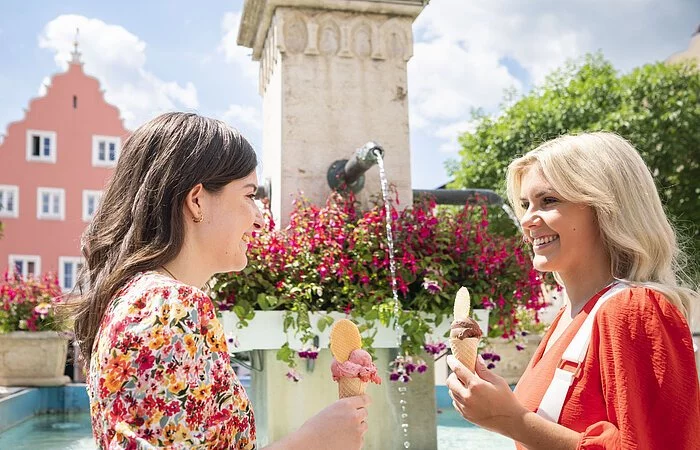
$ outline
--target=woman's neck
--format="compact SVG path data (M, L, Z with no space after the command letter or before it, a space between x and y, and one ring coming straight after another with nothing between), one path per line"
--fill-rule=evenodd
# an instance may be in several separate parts
M202 288L213 275L201 257L201 252L197 252L185 242L182 249L177 256L165 264L159 270L165 274L172 277L181 282L197 288Z
M572 317L582 310L585 305L594 295L614 281L614 278L611 273L609 264L600 264L597 269L591 268L588 270L564 274L560 273L558 274L561 279L568 298L568 303L567 307Z

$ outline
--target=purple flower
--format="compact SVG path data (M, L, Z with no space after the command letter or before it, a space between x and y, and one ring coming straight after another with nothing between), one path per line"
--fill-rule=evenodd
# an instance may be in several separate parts
M313 360L317 359L319 353L318 348L314 347L312 347L308 349L303 349L297 353L300 358L304 358Z
M481 354L482 358L487 361L492 359L494 355L495 354L488 352L486 352Z
M287 379L291 381L298 382L301 380L301 377L295 369L290 369L287 373L286 375Z
M521 351L525 349L525 346L524 346L520 344L516 344L516 349L519 351Z
M425 289L429 292L433 294L435 294L441 292L442 290L437 281L426 278L424 278L423 287Z
M497 354L493 353L495 354L492 354L491 361L496 362L500 361L501 359L501 357Z
M389 364L392 368L389 378L392 381L398 381L406 383L411 380L411 373L415 372L422 373L427 372L427 366L424 360L418 359L414 360L414 358L410 356L398 356Z
M227 344L230 346L228 347L233 346L233 348L238 348L240 345L240 343L236 336L232 334L229 334L227 337Z
M434 355L438 354L445 350L446 348L446 344L442 342L434 343L430 342L424 344L424 350L428 353Z
M491 370L492 369L496 367L495 364L491 363L490 362L487 366L487 369Z

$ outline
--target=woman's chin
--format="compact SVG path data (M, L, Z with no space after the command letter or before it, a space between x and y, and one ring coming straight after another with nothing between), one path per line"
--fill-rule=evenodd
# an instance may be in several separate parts
M229 265L229 270L226 272L240 272L244 270L247 266L248 264L248 260L246 256L244 255L241 261L241 259Z
M550 260L544 257L539 255L535 255L533 259L533 267L540 272L553 272L557 270L552 266L554 266Z

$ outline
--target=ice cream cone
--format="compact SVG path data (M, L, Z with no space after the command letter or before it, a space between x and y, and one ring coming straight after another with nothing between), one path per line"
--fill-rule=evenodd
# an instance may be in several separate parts
M342 378L338 380L338 391L340 399L348 397L357 396L364 394L367 383L362 381L358 378Z
M346 319L342 319L334 323L330 337L330 346L334 359L331 368L333 379L338 382L339 399L345 398L364 394L367 382L381 383L381 379L377 374L376 366L372 362L371 355L361 348L362 343L358 328L354 323Z
M472 372L475 372L475 366L477 355L477 351L480 338L466 338L462 339L456 338L450 338L450 345L453 355Z
M475 373L475 367L477 355L477 351L482 332L478 324L473 319L469 317L470 305L470 296L468 290L464 287L460 287L455 298L454 309L454 320L451 326L450 336L449 340L451 349L454 356L471 371Z

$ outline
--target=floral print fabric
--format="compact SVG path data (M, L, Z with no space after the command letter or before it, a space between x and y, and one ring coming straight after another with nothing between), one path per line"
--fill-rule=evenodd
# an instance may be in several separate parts
M160 448L183 449L255 449L255 428L253 412L246 393L231 367L222 326L216 318L211 300L201 291L155 272L145 272L137 275L118 292L105 313L91 357L87 388L90 399L93 433L100 449L147 449Z

